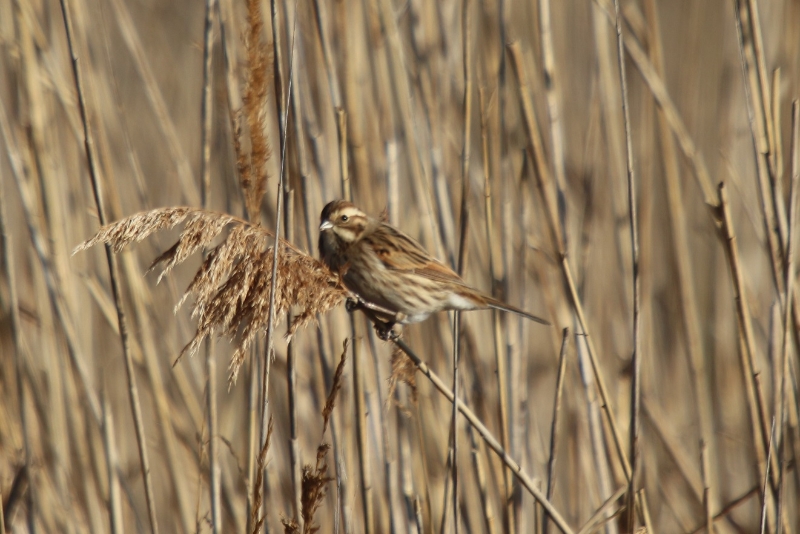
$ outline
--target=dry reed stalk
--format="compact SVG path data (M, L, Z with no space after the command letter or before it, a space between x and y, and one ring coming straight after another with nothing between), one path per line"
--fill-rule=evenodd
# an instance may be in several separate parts
M464 0L462 7L462 45L464 86L463 105L464 129L462 143L461 166L461 182L460 233L458 253L457 272L463 277L467 253L467 240L469 213L470 150L472 130L471 126L472 108L472 66L470 1ZM458 414L457 403L453 402L451 417L451 470L453 527L455 534L459 534L460 530L458 459ZM459 398L459 372L461 321L461 314L456 310L453 315L452 389L454 398ZM445 521L441 521L443 529Z
M485 223L488 250L489 272L493 284L497 280L496 263L494 256L495 247L491 245L495 242L494 221L492 203L492 181L490 173L490 160L488 122L488 104L486 100L484 87L478 87L479 100L484 181ZM493 312L493 333L495 364L497 368L497 377L499 394L499 415L501 443L505 450L510 450L509 432L506 359L502 346L502 338L499 312ZM503 477L507 516L506 529L511 534L515 533L514 508L514 499L512 499L512 477L504 468Z
M768 513L769 509L768 506L769 502L766 497L770 486L770 476L769 472L770 466L770 461L772 456L775 431L775 419L773 416L772 423L772 429L770 433L770 437L767 452L767 460L765 469L764 482L762 496L762 503L760 521L760 533L764 534L766 530L767 526Z
M137 70L142 79L146 95L155 115L171 155L171 160L175 165L181 185L181 190L188 205L197 205L199 201L199 196L189 161L185 154L174 122L168 110L168 106L156 80L153 68L144 51L142 43L126 3L120 0L113 0L113 6L112 11L116 17L121 36L133 59Z
M252 528L251 533L255 534L261 531L266 519L266 515L261 516L261 509L264 496L262 492L265 486L263 479L267 463L267 454L269 449L273 428L273 419L271 415L269 421L267 428L266 438L258 456L255 481L253 485L253 496L252 500L253 504L250 521Z
M297 406L298 402L296 353L294 343L290 341L287 345L286 359L287 363L287 373L286 371L290 427L290 458L292 477L292 484L294 497L293 504L293 520L297 521L299 530L303 528L301 509L301 486L302 482L301 473L300 453L298 435ZM293 222L294 210L294 189L285 191L285 217L286 239L290 242L294 242L294 226ZM292 321L291 311L287 315L287 321L290 325Z
M782 239L781 244L784 250L788 245L788 218L786 212L785 196L783 190L784 168L782 142L773 140L770 153L772 197L775 208L779 232ZM768 124L769 133L781 132L781 108L780 103L781 71L779 67L773 71L771 90L768 98L772 109Z
M134 258L127 255L122 257L122 266L133 306L134 314L133 322L141 332L141 348L136 337L130 338L136 362L145 358L147 377L151 383L159 423L157 427L161 438L165 444L166 460L173 492L177 497L180 518L185 531L194 528L186 492L182 490L184 476L181 470L172 423L175 412L168 398L157 357L157 352L150 327L151 319L145 308L153 302L148 287L144 285ZM110 57L108 29L103 25L103 34L107 62L111 70L113 96L131 169L134 173L140 205L150 205L149 195L145 188L145 179L129 133L129 124L122 106L122 100L114 62ZM98 120L96 132L97 145L99 149L101 168L112 169L112 164L108 148L113 144L104 123ZM193 414L193 421L200 421L198 402L193 395L188 394L189 388L184 370L180 368L174 374L182 399ZM104 310L110 327L119 335L113 302L103 287L97 283L92 294L101 306L101 297L109 304ZM106 192L110 203L109 212L118 214L122 210L117 188L108 188ZM174 282L170 278L168 287L171 295L177 295ZM113 175L109 172L109 183L114 183ZM101 11L105 17L105 11L101 5Z
M109 247L105 248L110 278L117 314L118 325L126 368L130 403L133 415L142 473L151 531L155 534L159 533L155 505L155 499L147 450L142 411L128 336L127 320L123 307L118 265ZM84 148L97 210L101 225L105 224L107 219L94 149L94 143L89 126L89 121L84 92L82 75L78 65L78 57L76 48L73 42L73 28L67 0L60 1L63 16L68 48L72 59L72 69L83 130Z
M432 191L430 177L422 161L421 133L417 123L416 115L413 111L413 92L404 66L407 61L401 39L397 21L389 5L378 0L372 0L372 5L378 4L374 9L378 16L382 37L388 40L387 54L388 72L395 104L399 108L400 120L404 136L407 141L407 151L410 156L413 188L413 193L422 206L423 220L422 228L426 238L423 243L433 244L432 249L442 258L443 244L435 229L432 203L428 192Z
M595 511L578 532L578 534L589 534L599 530L602 525L607 525L618 515L623 512L621 508L614 510L614 506L625 494L627 490L627 486L623 485L616 490L610 497L606 499L600 507Z
M364 519L364 527L367 534L371 533L374 528L374 499L372 489L371 458L367 434L368 423L365 396L365 382L362 351L359 350L359 341L358 330L355 316L351 314L349 318L352 339L353 367L353 382L356 435L360 473L361 491ZM353 195L351 180L349 174L347 128L347 112L340 108L336 110L338 135L339 159L342 198L353 200Z
M562 332L562 344L559 359L559 364L556 382L555 395L553 406L553 414L551 422L550 444L547 477L546 498L552 502L555 485L555 476L556 458L559 441L558 442L559 435L558 431L561 413L563 392L566 376L565 376L567 360L567 348L569 336L569 328L564 328ZM543 514L542 529L543 534L547 534L549 529L549 518L547 514Z
M632 264L632 295L633 299L632 338L633 351L632 356L631 404L629 450L630 473L627 500L628 514L628 526L632 531L636 531L636 478L639 461L639 446L641 399L641 371L642 361L640 332L641 320L641 285L639 255L639 226L637 210L637 194L633 154L630 111L624 49L622 25L619 0L614 0L617 41L617 52L619 71L619 81L624 122L624 135L625 139L628 203ZM703 422L701 417L701 428Z
M760 204L768 242L775 289L781 302L781 307L785 310L797 304L795 291L786 291L785 284L788 280L786 273L790 243L786 237L789 232L785 218L784 198L776 198L776 192L781 190L780 186L776 186L774 116L770 107L770 92L766 78L757 2L748 0L746 6L743 0L735 3L735 18L741 66L744 82L748 115L755 152ZM775 412L779 419L776 431L776 441L783 446L783 412L785 387L782 377L777 388ZM785 509L781 514L780 499L781 487L778 483L778 519L784 528L789 528ZM775 368L774 376L784 377L787 367L786 362L782 356L780 370ZM773 470L773 486L775 477L781 479L779 468Z
M398 486L399 477L396 467L397 462L389 441L389 422L387 422L389 401L384 392L385 383L381 378L382 367L381 362L386 360L380 358L379 349L377 343L378 339L374 329L367 327L369 348L372 355L373 384L375 395L370 412L375 413L379 421L377 427L380 435L375 437L380 443L380 458L383 462L383 483L384 492L381 496L386 505L381 511L379 518L378 527L384 531L388 528L392 534L401 532L405 527L401 524L399 511L402 507L399 497L400 493Z
M731 215L727 192L724 182L721 182L718 189L719 193L720 219L724 247L731 271L733 286L734 299L736 303L737 317L738 324L743 340L739 351L746 393L748 401L749 414L754 445L758 461L757 468L759 480L764 478L768 469L765 457L765 439L769 439L766 435L764 430L766 422L759 407L764 405L764 400L759 396L755 381L756 377L755 363L757 355L751 316L747 296L745 289L738 243ZM763 503L767 506L767 494L762 494L761 498ZM771 508L770 514L774 514L775 510Z
M211 171L210 167L212 123L211 74L214 42L213 37L213 27L217 6L217 0L207 0L205 4L203 63L202 109L201 116L202 128L201 151L201 201L203 208L208 209L211 184ZM212 534L221 534L223 522L221 510L220 483L221 472L218 455L218 412L216 378L216 363L213 339L207 339L205 346L209 440L208 444L209 470L209 498L211 505Z
M709 534L714 534L713 524L712 501L711 503L712 493L711 483L709 479L709 472L707 471L709 464L707 456L709 454L707 446L705 442L701 441L700 453L701 457L700 461L701 469L701 475L703 483L703 504L705 515L706 532Z
M484 440L500 458L505 465L512 470L517 478L527 490L543 507L550 514L552 519L564 534L573 532L561 515L538 489L536 485L522 469L520 465L513 459L508 454L480 420L462 401L457 400L458 408L468 421L478 432ZM430 368L427 364L420 359L402 339L397 339L393 342L413 361L419 371L429 379L434 386L438 390L451 402L456 402L452 392L446 386L443 382Z
M752 4L746 0L736 0L735 19L744 85L752 138L756 156L757 175L762 213L771 256L775 288L779 294L783 294L782 262L784 258L774 204L771 197L769 183L770 177L769 167L770 147L767 130L767 114L765 113L768 97L761 92L766 88L760 84L760 76L759 55L754 44L753 14L750 10ZM781 429L778 425L778 442L780 442Z
M709 206L716 206L716 199L712 182L702 154L696 145L683 121L675 103L671 98L664 81L657 71L640 44L631 37L623 35L624 46L650 91L661 109L685 156L692 164L694 175L703 194L704 202ZM613 7L609 4L610 0L594 0L606 16L611 25L615 19Z
M8 296L10 311L10 317L14 340L14 378L17 391L17 398L24 451L24 467L27 472L31 474L33 455L32 450L29 418L27 412L27 389L24 377L26 362L28 355L23 346L18 289L15 262L16 257L11 240L11 235L8 223L8 207L6 200L9 196L9 186L0 172L0 237L2 237L2 251L4 272L8 285ZM26 501L27 509L26 520L29 532L35 532L36 502L36 491L35 484L29 484ZM4 107L0 101L0 133L5 140L7 145L10 146L9 130ZM0 529L5 529L5 519L2 514L5 503L0 497Z
M491 496L487 484L485 469L482 458L484 452L473 428L468 426L471 443L471 453L475 475L478 487L483 515L485 522L486 530L491 534L498 534L499 530L491 500Z
M558 254L563 276L567 285L568 293L579 322L586 346L588 355L598 388L598 392L602 401L601 405L609 424L614 445L626 478L630 479L630 464L623 449L621 436L605 382L599 366L596 349L589 331L582 304L575 285L569 260L563 248L563 235L558 222L554 188L548 169L545 164L543 150L534 110L528 91L528 84L519 43L513 43L509 46L518 77L528 139L537 165L537 181L546 211L548 227Z
M301 520L294 519L282 521L286 533L294 533L313 534L321 528L314 523L314 515L325 499L327 483L335 479L327 476L327 454L330 449L330 445L322 441L317 449L315 466L307 465L303 467L301 499ZM342 386L343 373L347 355L348 341L345 339L341 357L333 377L331 387L321 413L323 420L322 437L323 441L339 393Z
M749 500L751 497L760 493L760 488L756 486L734 499L720 510L712 519L713 522L717 522L718 520L727 516L738 507ZM691 534L697 534L700 532L704 532L708 529L706 524L701 524L692 530L686 529Z
M330 423L332 447L333 445L336 485L336 503L334 507L334 533L338 534L340 525L340 513L344 518L345 532L349 534L351 525L350 508L348 501L348 497L344 457L341 444L333 418L333 405L327 409L327 418L325 414L326 410L323 410L323 418ZM341 361L333 374L328 364L328 352L324 341L330 339L325 322L320 322L316 340L317 344L316 349L321 372L317 374L323 382L321 390L333 389L333 385L338 383L341 388L341 376L344 371L344 365ZM306 238L309 243L313 243L311 228L316 226L313 222L316 212L312 216L312 211L309 207L309 194L304 194ZM308 183L304 174L304 180L303 184L305 189ZM345 345L342 352L346 358L347 347ZM344 343L349 343L346 337Z
M785 270L785 291L783 317L783 336L780 363L780 393L779 404L775 410L778 427L784 429L777 433L780 472L778 479L778 516L783 520L782 510L785 502L784 498L785 492L784 479L786 468L786 454L789 420L787 401L788 389L790 385L786 382L791 378L789 362L791 349L790 342L792 335L792 320L793 288L796 275L795 268L794 245L797 222L797 206L798 186L800 186L800 149L797 144L800 139L800 104L795 99L792 109L792 134L791 138L792 156L792 179L790 187L790 197L788 227L786 235Z
M106 399L104 397L103 402L103 422L105 455L109 490L108 499L108 508L110 525L110 529L113 534L121 534L124 530L120 494L119 481L117 472L118 468L118 459L114 436L113 416L112 415Z
M539 4L539 24L543 74L546 96L554 175L559 190L563 191L566 186L565 153L562 117L558 95L559 85L559 74L556 68L551 15L551 0L542 0Z

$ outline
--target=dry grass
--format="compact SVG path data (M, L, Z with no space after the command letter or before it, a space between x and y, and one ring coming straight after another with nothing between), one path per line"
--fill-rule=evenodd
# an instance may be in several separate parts
M800 96L800 8L794 0L621 1L629 123L624 114L612 0L511 2L247 1L190 2L136 3L69 0L73 43L69 49L59 3L0 1L0 491L4 532L147 531L151 520L164 532L442 532L576 532L759 532L800 532L798 337L800 314L794 241L800 160L792 101ZM458 337L445 313L403 330L402 350L378 340L359 313L352 331L337 277L314 259L319 210L344 189L368 212L388 218L453 267L461 254L466 281L527 310L544 313L557 327L548 330L500 314L464 313ZM457 491L453 492L448 464L453 344L459 344ZM264 357L271 302L288 335L275 337L268 374ZM276 274L272 277L278 194L284 199ZM205 358L179 358L221 335ZM215 356L230 360L230 372L213 374ZM100 243L111 246L116 264L102 257ZM77 93L71 53L84 80ZM142 277L152 257L158 277Z

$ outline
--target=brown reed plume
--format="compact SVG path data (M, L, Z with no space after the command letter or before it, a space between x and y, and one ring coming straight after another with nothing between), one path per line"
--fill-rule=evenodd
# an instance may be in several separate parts
M223 241L211 249L175 309L180 307L190 295L194 297L191 311L198 324L195 335L183 349L178 359L185 354L194 354L208 336L215 334L237 339L235 352L231 358L229 384L234 383L248 349L258 334L267 328L269 307L274 236L269 230L224 213L186 207L170 207L139 213L102 227L95 236L76 247L75 253L100 243L109 244L116 253L130 243L140 241L157 231L172 228L185 222L178 241L155 260L149 270L162 266L158 280L190 256L208 247L229 226L228 232ZM286 335L290 337L313 320L316 314L327 312L344 301L347 292L340 285L338 276L330 272L321 262L299 250L287 241L281 240L278 266L275 305L276 318L281 318L291 307L297 310Z
M245 108L232 112L234 150L236 154L238 175L245 199L246 208L250 220L257 220L269 176L268 163L273 154L268 134L267 118L270 89L273 83L272 70L274 47L271 41L265 45L262 41L264 22L258 0L247 0L247 29L244 35L244 41L247 60L243 99ZM243 117L246 121L250 144L249 155L243 144L242 125Z

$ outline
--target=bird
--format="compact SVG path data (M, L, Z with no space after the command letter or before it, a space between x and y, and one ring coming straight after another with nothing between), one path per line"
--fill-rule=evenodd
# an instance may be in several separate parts
M321 211L318 248L321 260L332 271L339 274L346 289L357 297L349 303L348 309L361 308L375 321L380 335L390 332L395 323L410 324L425 320L432 314L447 310L478 310L491 308L515 314L544 325L551 325L548 321L496 299L466 284L458 274L428 253L418 242L394 226L368 215L348 201L339 199L329 202ZM384 322L379 326L375 319Z

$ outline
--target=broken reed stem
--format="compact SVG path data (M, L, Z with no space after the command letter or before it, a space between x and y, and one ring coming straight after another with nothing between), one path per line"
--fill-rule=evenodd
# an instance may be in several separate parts
M564 388L567 358L567 350L569 335L569 329L565 327L562 331L562 341L559 359L559 364L556 384L556 388L551 426L550 445L547 480L546 498L551 502L554 490L556 458L558 446L558 424L560 419L561 409L561 402ZM547 534L549 527L549 517L546 512L543 516L542 533Z
M522 468L503 448L497 440L469 407L465 405L463 401L457 400L458 408L470 424L481 436L487 445L497 454L500 459L515 475L520 482L534 498L550 515L552 519L564 534L569 534L573 532L563 517L540 491L534 481ZM403 351L413 362L419 371L430 380L434 387L442 393L450 402L454 402L453 392L445 384L413 350L401 339L396 339L392 342Z
M636 472L638 465L638 443L640 427L641 397L641 343L640 334L641 312L641 283L639 269L639 244L636 188L631 133L631 126L622 25L619 0L614 0L620 87L622 102L626 148L626 163L632 261L633 309L632 340L633 350L632 359L631 406L631 416L629 444L629 457L631 465L627 500L628 512L628 525L632 532L636 530L635 500L636 496Z
M123 308L121 288L118 277L119 272L115 256L112 253L111 247L107 245L105 248L113 296L117 313L118 325L125 363L130 405L132 410L142 473L151 532L158 533L154 493L147 450L142 411L136 381L135 370L129 342L127 320ZM78 98L78 104L83 131L84 146L92 188L101 225L106 225L107 219L97 164L94 152L94 144L90 129L81 72L78 66L78 55L73 42L73 26L66 0L59 0L64 21L67 43L70 52L73 78Z
M213 24L217 0L206 0L205 13L203 60L203 80L201 122L202 124L201 141L201 202L204 209L209 209L209 196L211 184L211 171L210 167L213 103L211 89L211 74L213 54ZM216 364L213 338L208 338L205 343L208 421L209 435L209 487L211 510L212 534L222 533L222 517L220 487L221 472L218 455L218 423L216 373Z

